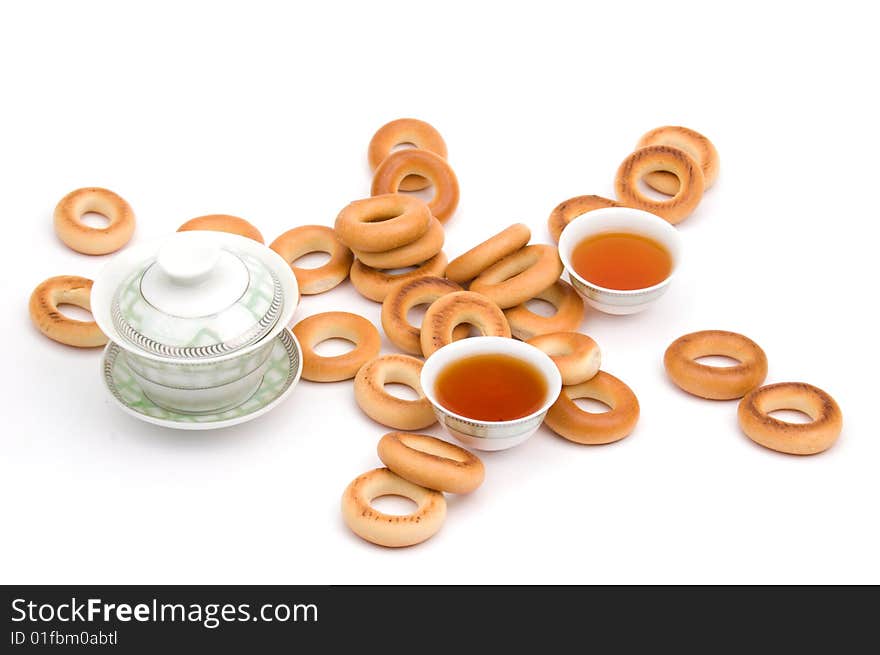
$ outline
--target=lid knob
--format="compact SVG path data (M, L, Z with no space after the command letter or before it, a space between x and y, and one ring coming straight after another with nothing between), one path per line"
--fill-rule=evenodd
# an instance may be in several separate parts
M177 240L171 240L160 248L156 261L159 269L177 285L191 286L199 284L207 279L217 264L220 254L220 247L212 243L189 243Z

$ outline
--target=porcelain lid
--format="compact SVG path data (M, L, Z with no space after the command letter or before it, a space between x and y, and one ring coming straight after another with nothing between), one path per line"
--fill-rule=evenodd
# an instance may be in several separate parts
M271 331L281 315L283 300L281 283L273 271L253 255L210 240L186 237L181 233L163 244L155 256L130 274L115 292L111 310L114 327L125 340L139 349L165 357L196 359L214 357L239 350L259 340Z

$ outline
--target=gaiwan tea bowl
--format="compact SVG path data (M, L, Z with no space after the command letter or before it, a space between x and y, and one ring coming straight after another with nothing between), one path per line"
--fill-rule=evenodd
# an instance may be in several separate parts
M673 277L680 258L679 235L677 229L660 217L645 211L622 207L596 209L573 219L562 231L558 247L560 258L573 286L589 305L605 313L622 315L640 312L648 307L664 294ZM668 274L660 281L643 288L617 289L601 285L583 276L576 268L573 262L573 252L585 240L604 234L621 234L634 235L650 240L665 252L669 263Z
M556 401L562 386L561 377L556 365L545 353L526 343L503 337L472 337L453 342L437 350L426 361L421 372L421 387L431 403L441 425L460 442L475 449L486 451L503 450L521 444L537 431L551 405ZM438 387L438 380L442 381L454 366L464 363L501 360L521 367L524 372L534 377L536 385L529 413L509 420L489 420L456 412L443 404L443 390ZM483 409L482 403L490 403L486 388L481 388L479 373L463 377L459 387L466 397L471 389L474 408ZM507 380L503 377L493 385L493 398L504 398L507 393L517 395L519 382L513 378ZM481 356L503 356L495 359Z

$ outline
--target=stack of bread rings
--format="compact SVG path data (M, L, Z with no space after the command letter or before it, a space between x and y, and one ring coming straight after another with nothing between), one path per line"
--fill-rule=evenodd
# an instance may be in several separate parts
M788 454L809 455L825 451L835 443L842 429L842 414L835 400L823 390L806 383L786 382L762 386L768 371L767 357L758 344L742 334L718 330L705 330L684 335L675 340L667 349L664 356L664 366L671 380L684 391L702 398L718 400L742 399L738 407L739 426L749 438L767 448ZM792 423L775 418L769 413L783 409L800 411L812 419L807 423ZM712 366L696 361L706 356L723 356L737 361L737 365L726 367Z
M399 432L389 432L381 438L377 447L378 454L385 467L372 470L359 476L348 485L342 497L342 514L347 525L356 534L369 542L388 547L411 546L427 540L439 531L446 517L446 502L443 493L467 494L478 488L484 480L484 466L480 459L465 449L428 435ZM377 497L395 495L411 499L417 506L416 512L406 515L388 515L372 507L371 502Z
M459 201L459 186L455 173L446 160L447 147L440 133L428 123L411 118L393 120L381 127L371 139L368 150L368 161L373 174L371 197L355 201L343 208L336 220L335 227L338 237L353 253L355 258L350 271L352 284L365 298L382 303L392 285L426 275L443 275L447 261L442 249L445 239L443 225L454 213ZM421 190L433 186L433 198L428 202L398 192ZM411 268L409 272L395 273L394 269ZM415 147L394 150L407 144Z
M592 195L577 196L564 201L553 209L548 219L548 229L554 241L558 242L563 228L576 217L596 209L619 206L641 209L655 214L675 225L691 215L701 201L703 194L716 180L719 170L720 162L717 150L710 140L694 130L680 126L662 126L649 131L640 138L635 149L619 166L615 180L615 190L618 200ZM653 189L670 197L660 200L647 196L639 188L640 180Z

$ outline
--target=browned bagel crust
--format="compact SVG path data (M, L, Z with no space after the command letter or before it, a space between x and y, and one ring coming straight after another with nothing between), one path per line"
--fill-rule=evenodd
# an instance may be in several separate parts
M455 338L454 329L463 324L473 325L485 336L511 337L510 330L506 319L500 308L488 298L480 294L469 291L459 291L440 297L428 307L423 320L420 337L423 355L427 358L438 349L452 342Z
M422 356L422 350L420 338L421 329L412 325L407 318L408 313L412 308L422 304L431 304L443 295L463 290L459 285L447 279L433 276L422 276L394 285L383 301L381 315L381 322L386 335L392 343L409 354ZM467 337L469 330L468 325L457 326L454 336L455 339Z
M254 225L242 218L233 215L217 214L211 214L197 217L189 220L180 226L177 231L179 232L199 230L217 231L235 234L251 239L260 243L264 243L264 238L260 232Z
M421 388L420 378L422 363L419 359L406 355L396 354L377 356L362 366L355 377L354 390L357 404L372 419L386 426L402 430L414 430L426 428L437 421L432 405ZM416 400L403 399L390 394L383 388L386 383L403 384L413 389L420 397Z
M307 380L319 382L333 382L353 378L364 363L376 357L380 352L381 339L377 329L370 321L356 314L345 312L326 312L307 317L294 326L293 331L299 342L302 350L303 366L302 377ZM325 357L317 354L313 348L318 344L331 338L343 338L356 344L353 350L338 356Z
M531 237L531 231L526 225L519 223L510 226L456 258L448 264L446 272L447 278L460 284L465 284L494 264L519 250L527 245Z
M471 282L470 290L485 295L503 309L517 306L537 296L555 283L563 272L563 267L556 247L544 244L527 246L491 266Z
M675 340L667 349L664 355L664 366L671 380L678 386L689 393L706 399L725 400L740 398L751 390L761 385L766 377L768 369L767 357L758 344L741 334L719 330L705 330L684 335ZM728 367L704 365L695 360L712 355L729 357L739 361L738 365Z
M601 363L601 352L598 345L590 336L577 332L558 332L537 336L526 342L544 351L553 360L560 372L563 385L568 386L576 385L591 379L598 373Z
M445 159L447 158L447 147L440 133L428 123L414 118L402 118L391 121L379 128L372 138L368 148L368 159L371 171L374 171L391 152L394 147L406 144L411 144L417 148L430 151ZM430 185L430 181L420 175L410 175L403 179L399 188L404 191L416 191L426 188Z
M434 188L434 196L428 204L431 213L444 224L455 211L459 201L459 185L454 171L442 157L426 150L408 149L392 153L379 165L374 174L371 192L373 196L397 192L403 180L409 175L418 174L430 180Z
M107 189L96 187L85 187L73 191L64 196L57 205L54 212L54 228L60 240L72 249L83 254L94 255L108 254L117 251L130 240L135 228L135 215L129 204L119 195ZM107 218L109 222L107 226L100 228L92 227L81 221L82 216L90 212L95 212Z
M635 429L639 416L639 404L635 395L627 385L617 378L603 371L599 371L593 378L580 384L572 386L564 386L557 401L552 405L545 418L545 424L558 435L577 443L594 445L611 443L627 436ZM604 413L591 413L580 409L572 400L579 398L591 398L607 404L611 409Z
M786 382L767 385L754 389L743 398L738 407L738 418L741 429L750 439L767 448L788 454L809 455L820 453L833 446L842 431L843 421L842 412L834 399L824 391L810 384L794 382ZM798 410L808 415L813 421L803 424L790 423L770 416L770 412L782 409Z
M682 126L663 126L651 130L641 137L636 147L639 148L651 145L668 145L687 152L700 166L703 172L705 184L705 189L709 189L714 183L719 173L720 161L718 153L714 145L708 138L693 130ZM677 193L679 186L678 178L674 174L662 171L647 174L643 179L646 184L658 191L673 196Z
M38 330L51 339L67 345L84 348L103 346L108 342L107 338L94 321L82 321L70 318L62 314L58 309L58 304L71 304L91 312L90 295L93 282L89 279L77 276L57 276L48 279L39 284L31 294L29 302L29 313L31 320Z
M417 197L395 193L387 193L353 201L342 209L335 220L335 229L342 242L353 250L364 252L383 252L409 244L423 236L430 227L432 217L428 205Z
M300 293L306 295L319 294L334 288L347 278L353 261L353 254L342 242L332 228L319 225L307 225L288 230L273 241L270 248L277 253L290 264L297 281ZM330 259L321 266L314 268L305 268L293 266L292 262L307 254L315 252L324 252L330 255Z
M615 189L620 201L631 207L648 211L662 217L672 224L677 224L690 215L697 207L702 197L704 189L704 180L702 170L690 155L679 149L663 145L655 145L641 148L633 152L623 161L618 169L615 181ZM668 200L655 200L645 195L638 187L638 182L644 175L658 171L666 171L675 174L679 181L678 192Z
M585 308L583 299L570 284L561 279L534 297L550 303L557 309L552 316L546 317L533 312L523 303L514 307L504 310L509 323L512 335L518 339L527 340L542 334L577 331L583 319Z
M597 209L622 206L619 202L596 195L584 195L571 198L560 203L553 209L547 221L548 229L554 242L558 242L563 229L575 218L585 213Z
M384 435L378 443L377 450L379 457L388 468L403 478L427 488L458 494L470 493L481 485L485 475L484 466L481 460L470 452L460 447L428 435L399 432L391 432Z
M373 268L386 269L402 268L419 264L430 259L443 249L445 238L445 232L441 223L431 216L430 227L421 237L410 243L384 252L377 253L354 250L355 256L366 265Z
M353 532L369 542L388 547L402 547L414 545L428 539L440 530L446 515L446 502L442 493L422 487L402 478L386 468L372 470L358 477L350 483L343 494L341 508L344 521ZM375 498L386 495L396 495L409 498L417 504L416 512L406 515L389 515L375 509L370 504Z
M350 273L352 283L360 294L367 298L376 302L383 302L393 286L424 276L442 276L446 268L447 258L441 250L439 253L413 270L398 274L390 274L382 270L369 267L358 260L354 261Z

